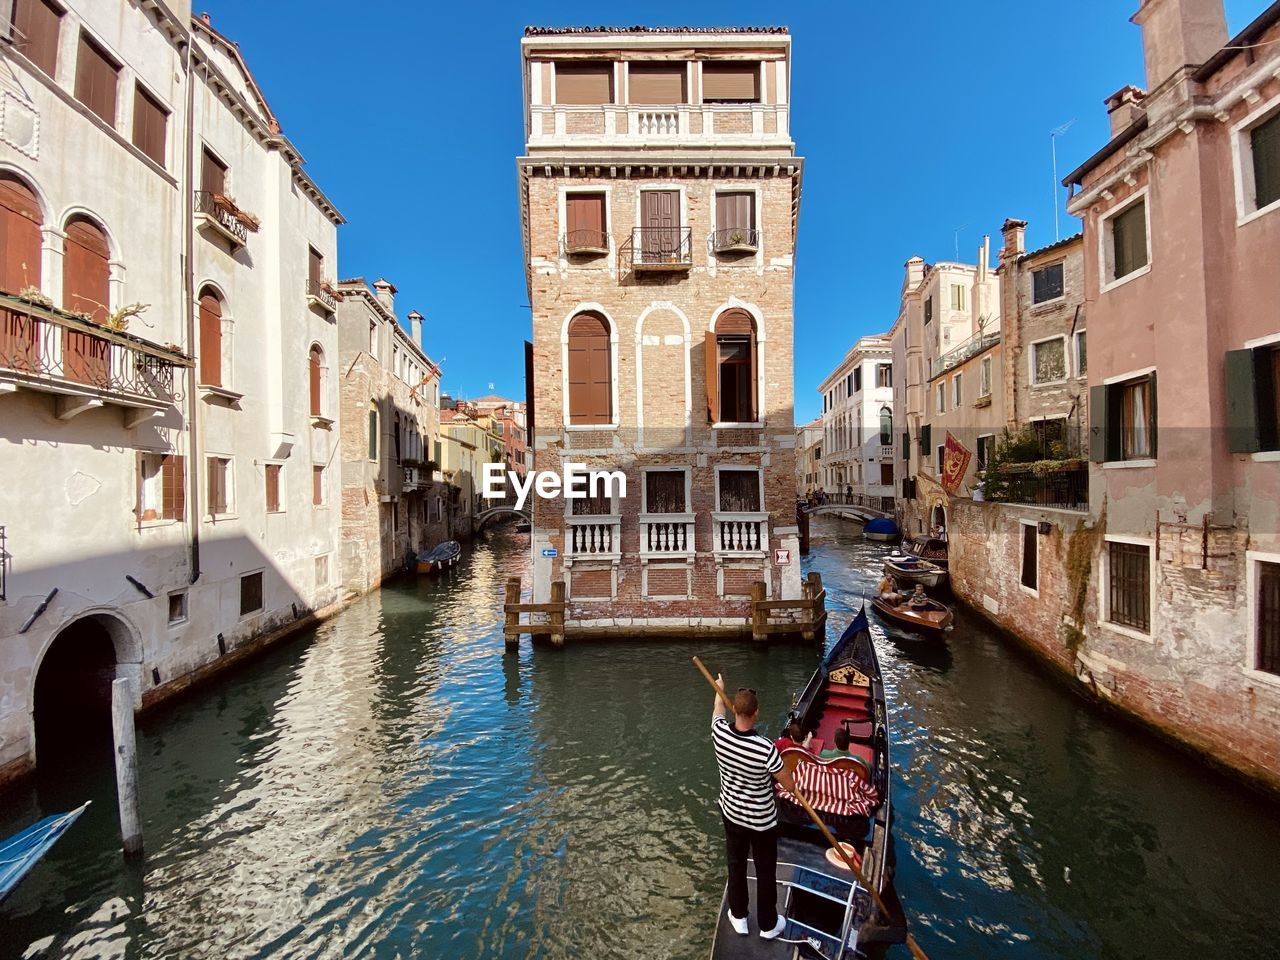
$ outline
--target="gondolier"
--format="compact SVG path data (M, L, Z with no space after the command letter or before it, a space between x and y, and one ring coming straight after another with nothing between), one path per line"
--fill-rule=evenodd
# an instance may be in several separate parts
M759 708L756 691L742 687L734 698L734 720L727 719L725 706L717 696L713 709L712 737L722 785L718 800L725 832L728 877L727 894L728 919L736 934L749 934L748 917L750 911L747 872L748 856L755 862L758 931L763 939L777 938L786 924L776 909L777 815L774 780L790 791L795 786L774 743L754 730ZM723 690L723 679L717 676L717 682Z

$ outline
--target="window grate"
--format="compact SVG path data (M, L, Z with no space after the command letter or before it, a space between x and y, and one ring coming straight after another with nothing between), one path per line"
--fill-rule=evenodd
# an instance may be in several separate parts
M1280 563L1258 562L1257 647L1257 670L1280 675ZM0 544L3 543L3 529L0 527Z
M1110 622L1129 627L1145 632L1150 631L1150 548L1144 545L1113 542L1109 544L1109 605L1108 618Z

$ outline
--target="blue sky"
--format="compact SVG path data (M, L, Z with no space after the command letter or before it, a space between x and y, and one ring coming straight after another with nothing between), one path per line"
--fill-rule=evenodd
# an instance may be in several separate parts
M796 421L801 424L821 412L816 386L858 336L886 331L896 312L904 260L972 259L984 233L999 247L999 226L1008 215L1029 220L1028 245L1053 242L1053 202L1049 130L1075 119L1058 144L1060 177L1100 146L1109 134L1103 99L1128 82L1144 86L1140 31L1127 21L1139 0L1079 0L1069 5L1007 0L977 4L945 0L718 4L651 0L643 4L374 2L354 11L349 0L195 0L244 53L288 135L307 159L307 169L350 221L340 231L339 274L389 277L397 286L401 317L414 307L427 317L427 350L444 364L444 389L456 396L524 395L522 343L530 334L517 206L515 159L523 150L518 39L525 24L786 24L793 34L792 136L806 164L796 276ZM1226 0L1229 32L1235 34L1266 7L1266 0ZM1060 212L1062 235L1076 231L1077 222Z

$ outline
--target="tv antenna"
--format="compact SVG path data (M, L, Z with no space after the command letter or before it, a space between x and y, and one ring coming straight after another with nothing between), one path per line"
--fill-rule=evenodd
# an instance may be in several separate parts
M1077 120L1073 119L1050 130L1052 163L1053 187L1053 204L1055 231L1055 242L1060 240L1058 187L1058 176L1056 158L1056 139L1065 134Z

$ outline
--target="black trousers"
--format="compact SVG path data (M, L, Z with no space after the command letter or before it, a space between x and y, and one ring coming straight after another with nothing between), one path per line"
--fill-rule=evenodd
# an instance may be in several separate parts
M747 880L747 864L749 855L755 864L758 924L762 931L771 929L777 924L776 892L777 838L779 830L776 826L764 831L753 830L729 822L722 814L725 832L728 875L728 907L733 917L746 918L749 912L749 892Z

